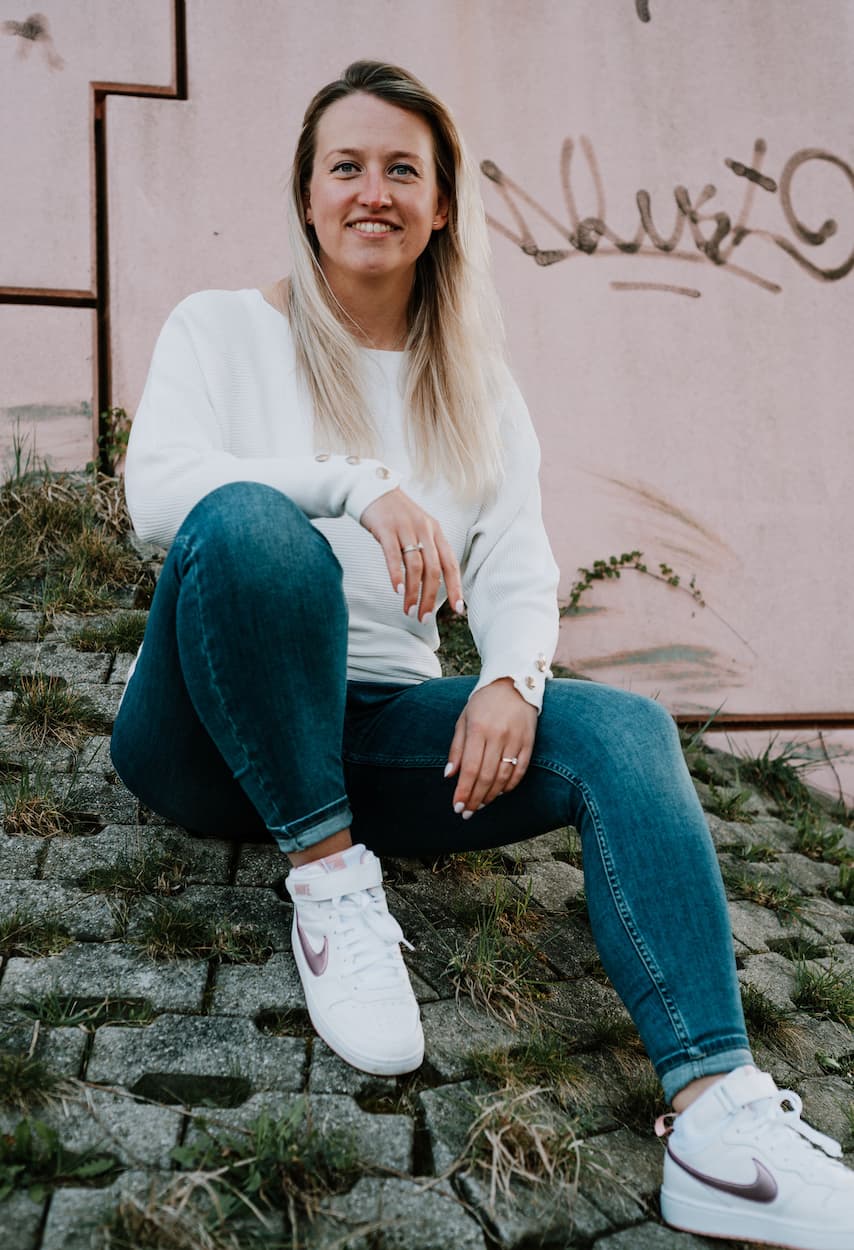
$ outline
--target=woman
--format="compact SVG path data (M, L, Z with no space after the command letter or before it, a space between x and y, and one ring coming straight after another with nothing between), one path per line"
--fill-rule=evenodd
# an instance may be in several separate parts
M541 521L537 443L523 402L504 364L488 273L485 224L473 174L449 111L410 74L388 65L360 61L317 94L307 112L296 152L289 208L293 269L290 281L267 290L203 291L179 303L162 329L131 436L126 474L128 504L139 535L170 547L113 736L113 759L123 780L153 809L194 831L241 836L267 830L292 863L286 886L294 902L293 947L312 1021L320 1035L348 1062L373 1073L403 1073L418 1067L424 1052L419 1013L399 948L404 936L386 906L378 854L422 855L505 843L571 823L581 831L591 925L607 972L631 1013L677 1115L665 1162L664 1215L681 1228L823 1250L844 1250L854 1227L854 1176L828 1157L835 1147L786 1110L772 1079L751 1066L718 863L668 714L655 702L592 683L552 679L548 666L557 640L557 572ZM445 600L468 615L483 665L478 679L439 677L435 611Z

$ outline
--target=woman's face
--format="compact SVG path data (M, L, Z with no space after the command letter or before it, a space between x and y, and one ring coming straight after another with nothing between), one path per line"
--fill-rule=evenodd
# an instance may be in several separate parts
M448 218L448 200L437 184L432 132L423 117L368 94L356 93L336 101L326 109L318 123L313 170L305 196L306 219L316 229L321 267L334 288L336 277L346 283L359 278L373 279L396 275L412 283L417 259L427 245L434 230L444 228Z

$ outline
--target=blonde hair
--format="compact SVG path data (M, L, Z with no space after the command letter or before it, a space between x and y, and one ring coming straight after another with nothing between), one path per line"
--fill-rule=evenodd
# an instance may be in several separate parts
M318 122L331 103L357 92L370 94L423 117L432 130L438 184L450 201L447 225L434 233L418 260L409 309L404 401L408 450L417 474L423 481L442 475L464 496L480 495L497 485L501 474L499 404L506 377L500 311L490 272L487 228L474 168L449 110L413 76L401 68L379 62L361 61L349 65L340 78L321 89L308 106L295 152L288 205L288 222L293 263L288 292L288 312L299 372L314 405L316 445L369 456L376 448L376 432L364 399L359 344L340 319L341 313L321 268L315 231L305 221L304 195L312 174Z

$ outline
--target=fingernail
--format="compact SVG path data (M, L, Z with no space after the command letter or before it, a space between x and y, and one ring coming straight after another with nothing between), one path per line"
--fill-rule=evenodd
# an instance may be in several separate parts
M475 814L472 810L467 810L462 813L462 819L467 820L471 818Z
M458 599L455 604L455 610L458 614L462 614L464 611L464 603L462 599Z
M400 595L404 594L405 587L403 583L399 583L396 588L396 594Z
M463 812L465 806L463 802L457 802L454 806L454 810L457 815Z
M421 618L422 624L427 624L433 620L433 611L429 611Z
M483 809L486 805L487 804L481 803L477 809L478 811Z
M450 776L454 769L454 763L449 760L445 767L444 772L444 777L447 778Z
M411 618L415 618L417 614L417 605L413 604L408 610L407 615Z

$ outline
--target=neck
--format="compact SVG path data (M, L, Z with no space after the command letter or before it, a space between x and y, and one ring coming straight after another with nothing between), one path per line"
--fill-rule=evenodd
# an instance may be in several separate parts
M404 275L380 275L372 279L333 272L324 266L324 272L337 305L338 317L362 346L378 350L403 350L408 331L407 311L415 272Z

